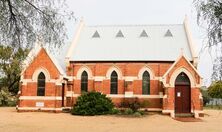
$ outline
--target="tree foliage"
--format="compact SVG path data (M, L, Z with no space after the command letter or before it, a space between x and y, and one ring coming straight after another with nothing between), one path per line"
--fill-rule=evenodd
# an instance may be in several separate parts
M43 41L49 45L60 46L64 41L66 37L66 32L65 21L73 17L73 13L65 11L67 7L64 0L0 0L0 43L6 45L14 46L15 48L24 47L31 47L34 41L40 37Z
M8 91L12 93L17 94L18 90L20 77L21 69L21 62L24 60L28 53L28 50L26 49L19 48L18 50L14 50L13 47L8 46L4 46L0 45L0 75L1 73L0 82L0 90L4 87L8 89Z
M222 81L222 57L217 57L214 61L213 66L212 81Z
M218 45L222 43L222 1L220 0L194 0L195 5L197 12L197 20L198 24L203 26L207 26L207 38L208 42L206 46L207 47L211 48L213 46L220 46ZM220 50L222 50L221 48Z
M222 82L220 81L216 82L214 82L208 89L208 94L213 98L222 98Z

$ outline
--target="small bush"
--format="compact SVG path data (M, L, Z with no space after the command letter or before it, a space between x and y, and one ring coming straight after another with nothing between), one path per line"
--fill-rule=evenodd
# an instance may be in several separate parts
M132 115L134 112L131 108L127 108L126 110L125 108L124 114L128 115Z
M85 93L78 97L77 100L76 104L74 105L72 110L71 111L72 114L77 115L99 115L108 114L112 114L114 106L114 105L111 100L112 99L107 98L106 95L102 94L98 92L87 92L89 93Z
M138 111L134 113L133 116L137 117L141 117L143 115Z
M136 112L141 108L146 107L150 104L149 103L148 101L139 101L138 98L130 98L126 99L123 99L125 100L121 103L120 107L126 108L130 108L130 109L134 111L132 112Z
M112 114L120 114L121 112L121 111L117 109L113 109L112 112Z

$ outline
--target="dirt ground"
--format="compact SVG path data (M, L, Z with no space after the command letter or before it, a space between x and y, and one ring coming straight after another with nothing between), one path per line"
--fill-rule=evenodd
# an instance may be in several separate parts
M89 116L85 117L81 116L73 116L69 114L65 113L53 113L35 112L31 112L17 113L15 108L0 107L0 132L72 132L118 132L160 132L158 131L165 132L222 132L222 111L216 110L205 110L205 117L203 117L201 122L183 122L177 121L173 119L168 116L159 114L152 114L144 117L138 118L127 117L111 116Z

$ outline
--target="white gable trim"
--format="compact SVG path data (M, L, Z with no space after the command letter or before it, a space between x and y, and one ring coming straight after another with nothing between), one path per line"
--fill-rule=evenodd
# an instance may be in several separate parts
M163 76L162 79L162 83L163 81L164 86L171 87L174 87L174 81L173 83L171 82L170 81L170 86L167 85L166 82L166 77L169 73L175 66L183 56L187 62L191 67L197 74L200 78L200 84L196 84L195 78L196 77L191 77L194 76L184 68L180 71L180 73L182 72L186 73L189 78L191 82L192 81L195 81L195 83L192 84L194 85L190 84L192 85L191 87L193 86L200 87L200 86L202 82L202 78L198 71L196 69L190 62L182 52L181 54L173 64L167 71ZM171 77L171 79L173 75L176 71L176 70L175 70L172 75ZM188 76L188 74L190 74L192 75ZM195 79L193 80L191 80L191 79ZM178 67L177 71L178 69L179 69Z
M187 62L198 75L198 77L199 75L201 79L201 76L194 66L193 66L184 54L182 53L173 64L167 71L163 76L164 79L175 66L179 61L183 56Z
M120 69L116 66L113 66L109 68L106 74L106 78L109 79L110 79L111 75L113 71L117 71L116 72L118 76L118 79L121 80L122 78L122 73Z
M44 48L39 45L41 44L36 43L36 45L30 52L27 57L23 62L23 66L22 70L23 69L21 73L22 78L24 77L22 76L24 72L31 63L36 56L38 55L42 48L43 50ZM56 59L55 59L53 55L50 54L48 50L47 51L45 48L46 53L52 61L53 63L54 64L61 75L65 75L65 73L61 67L58 63Z
M185 16L184 22L184 26L188 41L190 50L191 50L192 58L193 56L193 62L196 57L197 59L197 54L195 50L194 43L192 36L192 34L190 30L187 16Z
M56 67L60 73L61 75L65 75L65 73L62 68L58 63L54 56L49 53L47 49L46 52L51 60L52 60L53 63Z
M71 56L72 55L77 42L79 40L80 34L82 30L85 25L84 21L83 20L82 18L79 23L79 25L77 29L74 37L69 49L65 58L66 60L66 64L69 65L69 61Z
M24 72L33 60L35 56L36 57L38 55L41 49L42 48L38 42L37 41L34 48L32 48L32 49L29 53L25 60L22 62L22 70L21 74L22 76Z
M86 66L82 66L78 71L77 74L77 78L75 79L81 80L81 76L84 71L86 71L88 75L88 79L93 79L93 77L92 72L90 68Z
M144 68L141 68L138 74L138 79L141 80L142 80L143 74L146 70L150 75L150 79L153 80L155 79L155 75L153 71L152 71L150 67L146 66L142 67Z

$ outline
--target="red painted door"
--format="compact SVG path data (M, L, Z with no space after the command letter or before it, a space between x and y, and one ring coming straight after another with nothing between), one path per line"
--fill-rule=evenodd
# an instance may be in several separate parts
M191 101L190 98L190 86L188 85L176 85L175 88L175 113L190 113L191 106L189 105L191 104L190 101Z

